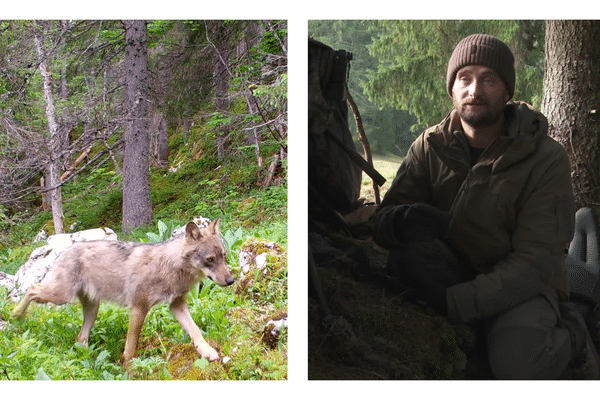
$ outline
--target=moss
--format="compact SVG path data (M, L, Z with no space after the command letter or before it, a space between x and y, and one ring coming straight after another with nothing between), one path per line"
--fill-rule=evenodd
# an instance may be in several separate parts
M265 283L262 281L270 281L285 278L287 274L287 254L277 243L269 242L262 239L250 238L241 247L240 252L244 252L249 260L249 271L245 273L239 280L235 291L237 296L246 296L253 297L254 292L266 293L260 289L260 285ZM256 260L256 256L267 253L265 267L261 270L257 270Z
M193 345L188 343L189 344L177 344L170 350L167 357L168 363L168 371L173 379L184 380L196 380L203 379L203 370L194 366L194 364L198 358L198 355Z

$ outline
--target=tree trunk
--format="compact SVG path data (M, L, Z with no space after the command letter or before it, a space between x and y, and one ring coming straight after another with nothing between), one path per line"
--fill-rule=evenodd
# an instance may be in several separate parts
M546 57L542 111L547 116L549 124L549 134L566 148L571 163L574 194L577 208L593 205L600 206L600 120L598 114L600 102L600 47L597 42L600 38L600 21L546 21L545 45Z
M251 129L246 142L248 145L253 144L255 148L255 154L258 166L262 168L263 162L262 158L260 155L260 136L259 131L257 126ZM254 100L252 92L249 90L244 90L243 92L246 100L248 113L252 115L258 115L259 111L257 106Z
M126 31L125 63L126 83L126 108L128 112L124 134L125 146L123 164L123 205L122 228L123 232L128 232L141 225L149 223L152 218L152 209L149 179L149 140L147 114L148 110L148 58L146 25L144 21L125 21Z
M215 106L218 111L225 112L229 111L229 84L230 72L228 69L229 51L227 42L228 36L222 21L211 21L207 26L211 27L210 32L212 37L217 38L216 43L210 42L217 56L214 65L215 95ZM229 146L229 128L228 124L222 124L216 134L218 157L219 160L223 160L226 151ZM207 30L207 39L209 34Z
M60 185L60 177L59 162L61 143L59 132L59 128L52 90L52 74L46 58L43 35L41 26L37 26L34 37L36 54L39 64L39 69L42 79L42 86L49 133L47 144L49 151L49 160L46 167L46 187L50 189L48 193L51 205L55 234L64 233L64 217L62 207L62 198Z
M157 150L157 161L159 168L164 168L168 167L169 161L168 132L167 122L165 118L161 113L160 121L158 125Z
M238 60L245 56L250 64L253 62L250 49L257 45L264 29L257 21L249 21L245 32L247 33L239 40L237 48ZM260 167L264 164L262 158L260 155L260 136L259 129L256 127L248 131L248 137L246 142L248 145L253 144L255 147L255 154L258 166ZM248 114L255 115L259 115L258 106L250 89L246 89L242 91L246 99Z

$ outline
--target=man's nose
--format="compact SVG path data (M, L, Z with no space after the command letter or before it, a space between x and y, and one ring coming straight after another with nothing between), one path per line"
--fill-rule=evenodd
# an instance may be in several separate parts
M477 97L480 93L482 89L482 83L477 80L478 79L473 79L468 88L468 93L473 97Z

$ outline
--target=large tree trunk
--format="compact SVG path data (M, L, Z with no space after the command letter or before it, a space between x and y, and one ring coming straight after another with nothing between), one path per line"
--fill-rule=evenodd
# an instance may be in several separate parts
M146 25L144 21L126 21L125 71L126 75L126 108L128 112L124 134L125 144L123 166L123 205L122 228L123 232L128 232L141 225L149 223L152 218L152 209L149 179L149 140L147 114L148 110L148 58Z
M597 42L600 38L600 21L550 21L546 21L545 45L546 57L542 111L548 118L550 135L565 147L571 162L575 201L578 208L591 205L600 206L600 119L598 112L600 101L600 47Z
M211 42L217 57L214 63L215 97L215 106L218 111L225 113L229 111L229 86L230 72L228 68L229 57L228 36L226 29L222 21L211 21L205 26L210 27L210 37L216 38L216 43ZM229 128L228 124L223 124L218 129L216 135L218 159L223 160L229 144ZM207 31L207 39L209 32Z
M46 58L42 27L38 25L36 28L34 37L36 54L39 64L39 69L42 79L42 86L49 132L47 143L49 151L49 160L46 167L46 187L50 189L48 193L49 195L52 212L55 234L64 233L64 218L62 206L62 198L60 185L60 177L59 162L61 146L61 139L59 133L59 128L52 90L52 74Z

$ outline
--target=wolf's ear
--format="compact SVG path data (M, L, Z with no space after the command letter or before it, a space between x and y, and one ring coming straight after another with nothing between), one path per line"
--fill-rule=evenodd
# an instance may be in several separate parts
M213 234L217 234L219 233L220 217L219 217L211 223L210 227L211 231Z
M186 225L186 238L189 238L195 240L199 240L201 237L201 233L197 225L197 224L192 221Z

